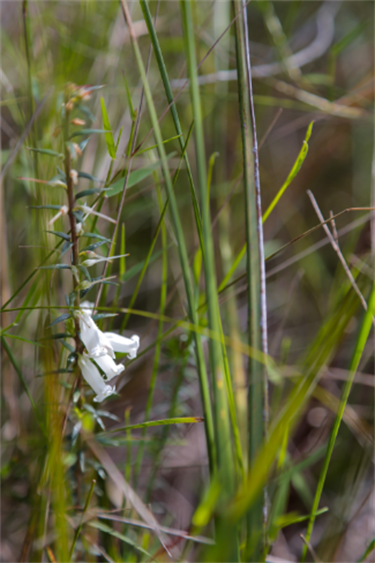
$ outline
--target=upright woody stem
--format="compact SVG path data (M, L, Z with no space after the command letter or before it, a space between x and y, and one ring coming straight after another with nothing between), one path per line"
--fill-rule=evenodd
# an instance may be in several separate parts
M77 267L79 261L78 256L78 240L76 224L76 218L73 212L75 205L75 197L73 189L73 181L71 173L71 156L68 148L66 144L69 138L69 127L70 111L66 109L65 114L63 127L64 147L64 162L66 179L69 210L68 213L70 224L72 247L71 262L72 266ZM75 335L76 353L82 353L83 347L78 335L79 333L79 322L77 318L75 318ZM78 283L76 276L77 271L75 271L72 276L73 282L73 290L76 294L74 305L77 309L80 304L80 298L79 289L77 289ZM67 108L67 103L64 107Z

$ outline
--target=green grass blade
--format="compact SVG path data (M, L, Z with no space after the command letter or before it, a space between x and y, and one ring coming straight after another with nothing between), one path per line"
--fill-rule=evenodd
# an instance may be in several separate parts
M203 419L200 417L174 417L176 418L171 418L145 422L123 427L108 431L104 434L128 431L126 430L140 429L158 426L170 425L175 424L191 424L203 422Z
M279 201L286 190L298 173L301 168L304 161L307 155L308 151L308 142L311 135L314 122L312 121L308 127L304 141L302 147L294 164L287 178L275 197L267 209L263 216L263 222L265 222Z
M330 436L325 457L319 479L312 509L312 514L309 521L305 538L308 543L310 540L315 520L315 514L319 507L320 500L331 459L336 440L347 403L356 372L371 330L375 311L375 284L372 288L368 304L368 308L364 316L362 324L360 328L349 369L349 373L342 391L340 404ZM304 561L307 553L307 546L305 543L302 553L302 561Z
M263 339L262 326L266 329L266 319L262 310L262 292L266 290L262 285L262 268L260 248L262 240L258 231L257 194L256 185L257 179L256 158L257 142L252 119L251 96L251 75L248 46L246 9L241 1L237 0L234 5L237 13L242 11L241 15L236 22L236 52L238 79L238 88L241 128L245 209L246 239L247 312L247 322L249 345L256 350L267 352ZM249 387L248 400L249 444L248 450L249 468L253 466L262 446L267 430L267 374L262 364L254 358L249 359L248 370ZM258 490L258 495L247 516L247 556L253 561L260 560L264 542L262 538L264 517L263 504L263 494ZM232 274L231 268L226 277ZM234 263L239 263L238 257Z
M153 47L159 70L169 105L176 132L179 137L179 142L181 150L183 150L184 144L184 138L178 114L168 76L162 53L151 16L148 5L146 0L139 0ZM188 178L193 207L201 248L203 248L202 227L202 223L193 178L187 153L185 153L184 157Z
M130 35L136 60L143 84L150 116L154 131L155 139L158 145L158 150L162 163L162 167L176 238L178 242L178 252L183 274L188 303L189 315L194 325L198 325L198 319L196 311L194 295L192 284L187 251L172 183L168 167L163 141L151 92L141 54L138 44L131 17L126 0L121 0L121 4L126 21L130 31ZM200 338L194 333L201 394L203 406L208 454L211 472L214 471L216 455L215 450L214 430L210 394L202 344Z
M116 158L116 149L114 140L110 123L105 104L103 97L100 98L103 123L103 126L107 133L105 133L105 137L108 153L111 158L114 159Z

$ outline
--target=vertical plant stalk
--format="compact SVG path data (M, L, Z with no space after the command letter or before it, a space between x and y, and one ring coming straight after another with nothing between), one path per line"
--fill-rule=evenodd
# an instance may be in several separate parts
M306 542L303 547L301 561L304 562L306 557L308 547L307 545L310 540L324 485L332 455L335 444L341 423L348 400L356 372L372 327L373 318L375 311L375 285L373 284L368 304L368 308L366 312L360 329L350 365L348 377L343 388L338 410L330 436L326 452L315 495L305 538Z
M116 224L114 228L108 253L109 257L114 254L118 228L125 200L127 185L129 180L133 158L135 154L136 145L141 118L145 93L144 92L144 88L142 88L138 110L136 115L135 122L133 122L128 147L128 164L121 196L116 219ZM95 304L95 308L99 304L103 289L103 284L100 284ZM109 261L106 261L104 267L102 277L105 278L110 267ZM149 52L146 70L146 76L148 73L152 52L152 47L151 45ZM123 330L128 318L127 316L120 329ZM160 0L158 0L157 8L155 18L156 21Z
M129 29L129 33L135 56L143 84L148 107L161 162L175 234L178 242L178 251L186 290L190 320L194 325L199 326L199 319L197 315L186 246L171 178L160 128L151 92L133 24L126 0L121 0L121 5L126 23ZM213 421L210 394L204 356L201 340L198 334L194 331L194 337L201 394L203 407L208 455L211 474L216 471L216 456Z
M75 197L73 187L73 182L71 174L71 156L67 144L66 144L69 139L69 126L70 112L65 109L63 128L64 152L64 165L67 185L68 207L69 207L68 214L70 226L70 233L72 245L72 249L71 264L76 268L79 262L78 251L78 241L76 223L76 218L73 212L75 205ZM75 318L75 335L76 353L82 353L82 344L79 338L79 323L78 318ZM73 272L72 278L73 284L73 290L76 294L74 306L79 309L80 301L80 297L79 290L77 291L78 282Z
M223 339L219 306L210 211L209 193L207 179L203 120L198 80L193 21L190 0L181 0L180 4L188 72L190 83L190 92L195 129L195 147L199 195L202 220L203 249L202 254L207 301L208 325L212 332L218 334L218 339L210 338L209 345L211 375L214 400L213 408L215 428L218 474L221 486L220 501L225 502L234 494L236 479L235 469L228 403L228 392L231 387L231 380L228 363L226 363L223 354ZM229 561L240 561L238 534L238 530L234 529L233 533L227 537ZM221 519L217 518L215 524L217 539L225 533ZM236 439L237 457L241 467L240 441ZM232 416L233 428L237 430L235 417Z
M208 308L209 327L220 336L221 330L221 325L217 294L216 273L214 258L209 203L207 196L207 184L204 139L202 123L202 114L200 100L195 49L190 0L184 0L180 3L184 30L191 97L195 127L194 132L199 191L202 220L202 229L204 249L203 257ZM230 494L234 489L234 472L226 391L224 373L224 361L220 341L210 339L210 360L214 393L214 412L217 446L217 460L219 471L223 479L226 492Z
M246 237L248 320L248 328L249 346L268 354L266 295L265 268L264 254L258 152L252 86L246 3L242 0L234 0L235 14L242 13L236 22L236 50L243 161ZM265 366L252 357L248 364L249 391L248 398L249 442L249 466L252 467L266 437L268 424L268 384ZM260 541L266 517L266 495L255 500L249 511L247 524L248 536L248 550L255 561L260 559L264 544L264 539Z

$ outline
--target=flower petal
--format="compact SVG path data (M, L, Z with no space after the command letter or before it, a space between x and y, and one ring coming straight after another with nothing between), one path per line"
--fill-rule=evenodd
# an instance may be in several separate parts
M105 332L104 334L111 346L114 351L117 352L127 353L130 359L134 359L137 355L137 352L140 344L140 340L138 335L134 335L130 338L125 337L111 332Z
M109 341L101 330L97 327L96 323L92 320L91 316L83 311L82 312L79 318L80 328L80 337L90 357L98 357L103 355L110 354L114 359L115 355L113 349Z
M82 374L85 380L92 388L97 395L94 399L95 402L101 402L108 396L115 393L115 388L108 385L106 383L101 376L99 371L96 367L90 360L87 356L80 356L78 360L78 364Z
M94 361L97 363L104 373L108 382L113 378L117 376L125 369L124 365L120 364L117 365L112 358L108 355L103 355L101 356L93 357Z

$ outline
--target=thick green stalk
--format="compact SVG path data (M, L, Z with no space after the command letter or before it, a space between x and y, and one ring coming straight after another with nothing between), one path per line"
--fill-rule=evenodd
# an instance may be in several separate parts
M160 128L151 92L133 24L126 0L120 0L126 22L129 28L129 32L135 56L143 84L146 98L161 161L173 224L178 245L178 249L187 297L189 314L192 323L197 326L199 325L199 320L196 309L186 246L178 209L171 178ZM209 387L201 339L195 331L194 336L201 393L204 415L208 455L211 473L215 472L216 468L216 458L213 421Z
M262 292L266 291L262 284L262 267L260 250L263 242L261 238L261 216L259 221L257 202L257 173L255 160L257 147L251 104L251 72L248 55L248 48L246 8L241 0L234 0L235 12L242 12L236 23L236 48L242 145L246 234L246 259L248 314L248 329L249 345L255 349L267 353L266 339L262 338L262 328L266 330L266 318L265 313L262 309ZM264 415L267 406L265 385L266 377L264 366L254 358L250 358L248 365L249 392L248 398L249 436L249 466L252 466L261 448L266 432L266 421ZM263 549L262 532L264 515L263 508L264 500L260 494L251 507L248 514L248 544L256 547L249 555L255 562L260 559Z
M375 284L372 288L367 310L364 317L358 336L349 369L348 377L343 388L339 406L329 440L322 469L320 474L309 521L305 538L308 543L310 540L324 485L332 455L339 430L356 372L371 330L373 320L375 312ZM301 562L305 561L307 550L307 543L305 543L302 552Z

